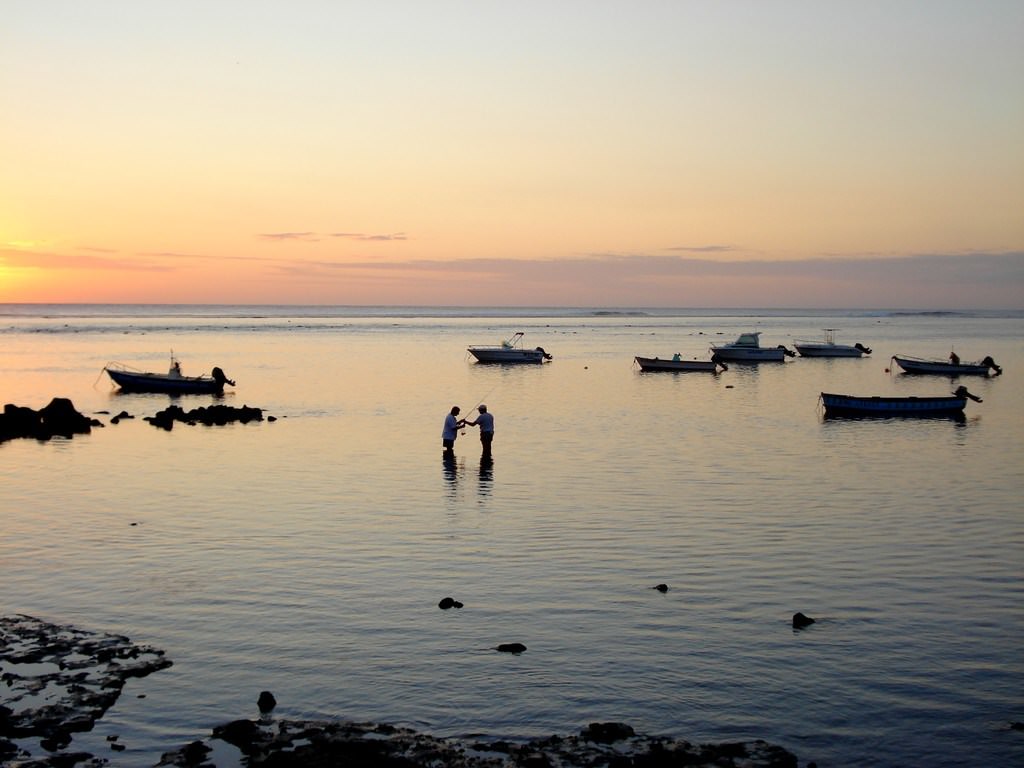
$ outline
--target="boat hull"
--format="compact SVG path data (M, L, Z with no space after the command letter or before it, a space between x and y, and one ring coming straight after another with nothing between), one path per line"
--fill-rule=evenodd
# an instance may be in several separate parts
M953 377L965 375L988 376L990 371L989 365L969 363L962 363L956 364L940 360L925 360L895 356L891 359L907 374L929 374Z
M720 364L714 361L688 360L677 360L641 357L637 356L634 360L643 372L717 372Z
M858 416L905 417L955 416L963 413L967 398L955 395L932 397L904 397L854 396L822 392L820 397L825 409L826 416Z
M861 349L850 345L814 343L795 342L794 346L799 354L803 357L830 358L860 358L864 354Z
M210 377L172 377L161 374L125 371L108 368L104 369L113 381L123 392L136 393L156 393L180 395L185 394L218 394L223 393L224 384Z
M727 345L712 347L712 361L743 362L784 362L786 354L784 349L774 348L753 348L731 347Z
M467 349L479 363L528 364L537 364L542 363L549 359L542 350L511 349L498 347L492 348L471 347Z

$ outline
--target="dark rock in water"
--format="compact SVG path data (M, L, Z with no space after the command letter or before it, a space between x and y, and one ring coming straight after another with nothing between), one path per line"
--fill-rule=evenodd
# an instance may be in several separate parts
M631 726L620 723L609 722L601 723L596 722L590 724L581 731L581 737L588 741L607 744L632 737L636 734Z
M445 597L438 603L438 607L443 610L447 610L453 608L459 609L463 607L463 603L459 601L455 600L451 597Z
M121 420L128 419L133 419L136 417L123 410L115 416L111 418L110 424L118 424Z
M158 765L163 766L180 766L184 768L197 768L210 765L206 760L207 755L211 752L211 748L202 742L197 740L176 751L164 754Z
M76 410L71 400L66 398L53 398L49 404L39 411L42 425L45 431L54 436L71 437L76 434L88 434L94 421Z
M100 422L77 412L70 399L54 397L48 405L38 411L31 408L6 404L3 413L0 417L0 442L15 438L32 438L40 440L47 440L57 436L69 438L77 434L90 434L92 426L101 426Z
M6 739L0 738L0 759L5 761L18 755L19 753L19 749L16 744ZM3 716L3 708L0 708L0 716Z
M261 730L259 724L252 721L242 719L230 722L213 730L213 736L239 748L245 755L253 754L255 750L254 746L261 738Z
M193 409L187 412L178 405L172 405L151 417L145 417L144 420L155 426L168 430L172 429L174 422L181 422L189 425L202 424L206 426L222 426L230 423L239 422L245 424L251 421L263 421L262 409L246 406L236 407L218 404Z
M815 623L815 619L809 617L800 612L796 612L792 618L792 626L796 629L801 629Z
M516 766L520 768L593 768L597 766L647 768L682 766L693 768L798 768L797 758L783 748L761 741L695 745L683 740L636 735L630 726L617 723L593 723L576 736L551 736L521 744L503 740L491 742L442 738L384 724L326 721L237 721L214 729L213 735L238 747L250 764L289 768L332 768L339 766L386 768L492 768ZM182 750L165 754L157 765L195 768L205 756L195 742Z
M505 644L501 644L496 647L496 650L500 652L518 654L527 650L526 646L520 643L507 643Z
M662 593L666 593L669 589L668 584L661 583L652 588Z
M276 706L277 701L271 692L267 691L262 691L258 698L257 704L260 712L265 713L272 711Z

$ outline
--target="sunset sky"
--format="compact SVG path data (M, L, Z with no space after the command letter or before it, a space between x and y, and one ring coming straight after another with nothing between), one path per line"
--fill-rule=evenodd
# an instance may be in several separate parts
M0 25L0 302L260 303L586 306L1024 308L1024 2L1017 0L782 1L603 0L415 2L7 0Z

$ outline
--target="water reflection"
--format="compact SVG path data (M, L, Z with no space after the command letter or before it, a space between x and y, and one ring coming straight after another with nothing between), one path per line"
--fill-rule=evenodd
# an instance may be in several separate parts
M460 471L460 467L457 458L453 451L444 451L442 460L443 472L443 476L447 486L447 494L450 500L456 498L458 487L458 478Z
M460 480L466 476L467 469L465 460L459 460L454 452L443 452L442 457L442 472L446 487L446 496L451 501L456 500L459 494ZM494 461L492 456L480 456L477 478L477 493L481 500L492 496L494 485Z
M493 457L489 455L483 455L480 460L478 480L478 494L482 499L490 496L493 489Z

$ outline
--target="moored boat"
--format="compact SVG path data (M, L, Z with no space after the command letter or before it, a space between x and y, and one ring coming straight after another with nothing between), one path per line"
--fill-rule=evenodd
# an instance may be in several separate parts
M852 345L840 344L835 342L834 334L836 329L827 329L824 332L823 340L818 341L806 340L794 340L794 346L799 354L804 357L845 357L858 358L864 355L870 355L872 350L858 342Z
M747 362L783 362L787 356L792 358L796 354L783 345L771 348L760 346L759 337L761 332L748 332L740 335L734 342L711 345L712 361Z
M961 386L949 396L906 396L896 397L874 396L856 396L821 392L820 397L826 416L926 417L931 416L954 416L963 413L968 398L977 402L983 401L969 392L965 387Z
M225 385L235 386L235 382L228 379L221 368L215 366L209 376L186 376L182 374L179 361L172 356L169 371L165 374L139 371L121 363L109 362L103 369L115 384L119 386L122 392L131 393L160 393L176 395L189 394L222 394Z
M533 349L527 349L522 347L523 332L517 332L508 339L503 341L497 346L468 346L468 352L474 356L479 363L541 363L551 360L553 356L539 346Z
M906 374L928 374L949 376L974 375L998 375L1002 374L1002 368L996 364L991 356L987 356L980 361L964 363L953 353L948 360L927 359L901 355L896 355L891 358Z
M718 372L720 367L721 371L729 370L724 362L712 360L683 360L678 355L670 359L650 358L637 356L633 359L642 372L692 372L696 371L707 372Z

